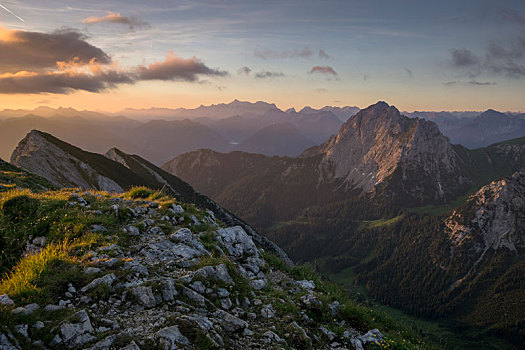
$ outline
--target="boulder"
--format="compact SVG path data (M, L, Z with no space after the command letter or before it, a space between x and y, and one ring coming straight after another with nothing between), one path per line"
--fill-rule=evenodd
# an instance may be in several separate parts
M162 329L156 333L156 337L163 348L164 349L169 350L174 349L178 349L180 345L186 345L186 346L190 345L188 338L183 335L179 330L177 326L171 326Z
M88 315L85 310L81 310L74 314L72 318L76 322L67 323L63 323L60 327L61 337L63 342L70 347L79 346L83 345L96 339L92 334L94 331Z
M132 292L138 303L148 308L150 308L155 307L156 303L156 300L153 294L152 290L150 286L138 286L140 287L133 288Z
M96 279L95 279L87 285L80 290L85 293L85 292L99 286L100 285L105 284L103 285L111 286L114 281L116 280L116 276L112 273Z

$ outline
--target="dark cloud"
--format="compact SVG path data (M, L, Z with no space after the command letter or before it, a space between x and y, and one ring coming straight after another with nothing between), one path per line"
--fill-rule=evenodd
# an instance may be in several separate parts
M322 75L337 77L338 75L336 71L330 66L315 66L307 73L312 74L316 73L320 74L324 74Z
M109 55L102 50L90 44L86 40L86 36L72 29L64 29L49 33L31 32L12 30L7 30L0 27L0 72L17 72L23 70L30 71L48 69L56 66L58 62L69 62L75 59L79 62L86 64L94 60L103 64L107 64L111 62Z
M405 70L409 76L411 78L415 77L413 75L413 74L412 70L408 68L405 68Z
M9 94L17 94L26 93L30 94L47 93L65 94L78 90L93 92L98 92L114 88L121 84L133 84L140 81L151 80L198 82L201 76L227 76L227 72L211 68L195 57L187 59L178 57L171 51L164 61L128 68L123 68L112 62L108 54L86 42L83 35L75 31L68 29L55 32L50 34L42 33L4 30L0 28L0 93Z
M281 72L262 71L255 74L255 78L261 79L268 78L276 78L285 76L285 74Z
M467 49L463 48L461 49L453 49L451 50L452 60L452 64L457 67L470 67L479 64L480 60L473 52Z
M525 77L525 38L520 37L506 42L490 42L482 59L477 55L466 49L455 49L451 50L451 60L452 64L455 68L464 69L466 75L470 78L476 78L483 74L489 74L502 76L507 78L520 79Z
M324 59L328 59L332 58L323 50L320 50L318 55L319 55L320 58Z
M306 58L312 56L313 52L307 46L300 50L286 51L280 51L266 50L260 51L262 50L255 49L254 54L255 57L263 59L290 58Z
M192 82L197 81L199 75L214 76L225 76L229 73L219 70L210 68L194 56L188 60L177 56L171 51L165 61L151 64L147 66L140 66L136 68L137 80L175 80Z
M116 87L119 84L131 84L135 82L132 77L125 73L121 73L113 70L114 71L101 72L98 74L63 72L38 73L29 75L0 76L0 93L7 94L32 94L45 93L66 94L78 90L82 90L92 92L98 92Z
M245 66L241 68L240 68L237 73L240 75L244 75L248 76L250 75L252 71L249 67Z
M151 27L149 23L134 17L123 16L119 13L108 12L106 16L99 16L101 17L93 16L83 19L82 23L89 25L105 23L116 24L127 26L130 30L150 28Z

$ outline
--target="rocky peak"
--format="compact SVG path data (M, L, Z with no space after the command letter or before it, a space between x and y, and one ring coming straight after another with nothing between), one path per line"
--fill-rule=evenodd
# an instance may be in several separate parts
M317 149L317 153L324 154L327 162L334 171L334 178L345 180L347 188L360 188L367 192L372 192L380 185L392 184L412 196L417 201L423 201L429 198L440 201L452 196L455 190L470 179L460 177L457 162L457 156L447 138L441 134L436 124L422 119L411 119L400 114L398 109L381 101L359 112L342 125L338 133Z
M449 236L454 245L458 246L466 244L473 244L476 251L484 252L490 248L496 249L505 248L516 252L521 248L525 248L525 172L523 170L499 181L495 181L481 189L470 197L464 206L454 212L446 221Z
M118 192L123 192L123 188L114 181L100 174L87 163L79 159L69 152L60 147L60 141L50 135L37 130L32 130L25 138L21 140L11 156L11 163L22 168L45 178L56 186L61 186L80 187L85 189L90 188Z

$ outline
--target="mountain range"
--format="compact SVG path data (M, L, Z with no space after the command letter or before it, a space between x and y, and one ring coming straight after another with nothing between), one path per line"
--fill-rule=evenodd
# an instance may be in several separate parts
M295 262L311 262L320 271L354 290L365 291L356 298L369 298L418 316L437 320L456 330L471 326L475 331L463 344L474 342L479 337L499 336L518 343L524 338L522 304L525 288L521 284L524 268L525 234L523 230L524 189L525 145L525 138L515 139L473 150L450 142L432 121L404 116L394 107L380 101L350 117L340 128L337 134L318 146L309 147L297 157L268 156L238 151L224 153L203 149L180 155L160 168L140 157L112 148L103 155L84 151L44 132L32 131L21 141L11 157L11 163L46 179L58 187L77 187L122 192L133 186L143 185L168 192L175 196L213 211L222 222L243 227L257 243L285 259L288 254ZM271 240L257 234L256 229ZM205 194L194 191L189 184Z
M524 173L519 171L525 167L525 138L515 139L473 150L451 143L440 131L435 123L422 119L404 117L395 107L380 102L361 111L344 123L337 134L321 145L305 150L300 157L271 157L240 152L223 154L210 150L200 150L181 155L164 165L164 169L182 178L243 218L284 248L294 260L311 262L338 280L365 285L367 294L377 300L423 317L439 318L458 324L479 327L491 333L522 339L524 317L516 310L521 310L524 290L519 281L523 274L524 232L522 228L524 191L522 184Z
M327 106L320 109L305 107L298 112L293 108L283 111L273 104L260 101L253 103L235 100L229 103L198 107L194 109L178 109L156 108L138 110L126 109L116 113L78 111L72 108L61 108L39 107L33 110L0 110L0 157L8 158L19 140L33 128L47 132L88 151L102 153L111 147L117 147L126 152L141 155L157 165L161 165L178 155L197 149L208 148L221 152L238 151L256 152L267 155L298 156L303 149L324 143L330 136L337 134L340 126L359 111L358 107L337 107ZM403 113L410 117L418 117L436 122L444 135L450 138L452 144L461 144L469 148L485 146L512 138L525 136L524 116L519 114L501 113L489 110L485 112L423 112Z

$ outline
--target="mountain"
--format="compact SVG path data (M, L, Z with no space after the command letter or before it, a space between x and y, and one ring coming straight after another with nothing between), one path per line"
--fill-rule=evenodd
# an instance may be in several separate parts
M289 123L282 123L278 124L273 124L260 130L240 144L234 148L251 153L259 153L267 155L283 155L295 156L300 154L304 149L313 146L314 142L310 140Z
M220 119L238 115L247 115L252 117L261 115L271 110L275 110L278 108L273 104L260 101L254 103L242 101L236 100L226 104L224 103L207 106L202 105L194 109L176 108L178 109L163 109L155 108L143 110L130 109L126 109L115 114L124 115L141 120L148 120L163 119L167 120L203 118Z
M352 116L341 128L338 134L323 144L304 151L301 157L270 157L242 152L220 153L209 150L199 150L182 155L163 165L164 169L179 176L257 228L286 251L294 261L313 263L323 273L343 283L360 298L367 297L420 317L432 319L461 334L460 348L469 348L477 344L476 337L500 336L519 344L524 337L521 301L525 287L521 282L525 269L521 244L522 208L521 178L523 173L511 174L525 167L525 139L514 139L473 150L459 145L452 145L434 123L421 119L404 117L395 108L381 102ZM505 176L512 176L503 183L515 183L493 193L492 199L479 202L480 195L505 185L501 183L479 190L494 180L500 181ZM468 213L464 232L452 224L453 210ZM478 234L467 240L477 244L457 246L453 237L463 236ZM500 237L496 248L487 248L483 237ZM497 295L502 295L501 303L490 300ZM472 212L484 213L477 222ZM447 223L459 230L453 234ZM508 320L499 310L507 310ZM455 289L450 287L465 278ZM467 209L478 202L476 209ZM472 333L464 332L467 327Z
M378 195L401 199L406 205L422 203L434 203L445 202L454 198L468 188L473 181L447 138L442 135L435 124L419 119L412 119L402 116L397 109L381 102L361 111L346 122L336 135L323 144L306 150L301 158L292 159L266 158L252 159L271 169L280 169L281 174L270 179L262 179L274 170L253 173L255 169L259 169L259 165L243 166L251 156L240 153L224 155L218 153L198 151L180 156L165 164L163 168L191 182L195 186L205 192L209 190L215 192L211 197L218 198L223 196L216 191L227 192L233 178L241 182L244 177L238 178L224 177L219 174L234 169L256 182L258 178L272 189L284 186L291 188L309 188L314 199L320 191L337 193L329 196L340 198L358 193L377 193Z
M61 138L78 146L94 152L102 152L113 146L118 146L124 148L129 148L132 143L124 136L131 130L142 123L123 117L108 117L91 112L83 112L78 114L54 114L50 116L43 116L31 114L14 118L10 118L0 121L0 156L8 158L16 146L20 139L33 129L37 129L54 134Z
M136 152L155 163L156 164L162 164L177 155L193 150L201 148L212 148L221 151L228 150L230 146L228 141L204 125L186 119L179 121L174 121L156 120L148 122L129 131L126 137L132 140L133 147L123 149L130 152Z
M421 119L411 119L401 115L397 109L382 101L359 112L344 124L337 135L332 137L322 145L305 151L304 156L319 154L324 155L324 160L333 171L334 178L343 179L346 188L360 188L367 192L374 191L379 186L413 203L436 202L449 200L465 189L472 180L462 168L457 155L448 139L443 136L435 124Z
M135 155L129 155L117 149L110 149L105 156L85 151L60 140L49 134L33 130L18 145L11 158L11 163L42 177L59 187L79 187L83 189L94 189L115 192L122 192L136 186L146 186L153 189L163 190L187 202L196 204L214 212L217 217L225 223L243 227L259 244L289 261L281 249L257 233L253 228L218 205L207 197L193 190L191 186L175 176L171 175L140 157Z
M406 325L395 321L368 305L361 305L347 296L342 288L323 279L308 266L292 266L262 247L240 226L230 226L216 218L217 214L193 203L143 187L123 193L102 192L92 189L85 191L72 188L36 191L23 187L14 192L0 189L0 235L2 266L0 285L0 348L10 350L35 348L82 349L270 349L284 347L288 349L334 349L334 343L347 347L398 345L408 349L434 348ZM110 154L133 168L140 159L112 149ZM25 176L23 171L10 165L16 176ZM3 166L0 162L0 180L3 187Z
M321 109L321 111L327 111L331 112L337 116L342 122L346 122L350 117L356 114L360 111L359 107L352 106L338 107L330 106L326 106Z
M416 112L408 114L412 117L419 117L434 121L439 127L443 134L450 138L452 143L461 144L469 148L485 147L494 143L506 140L525 136L525 119L519 115L515 115L510 113L503 113L490 109L482 113L478 113L474 116L475 112L466 112L462 113L456 112Z

